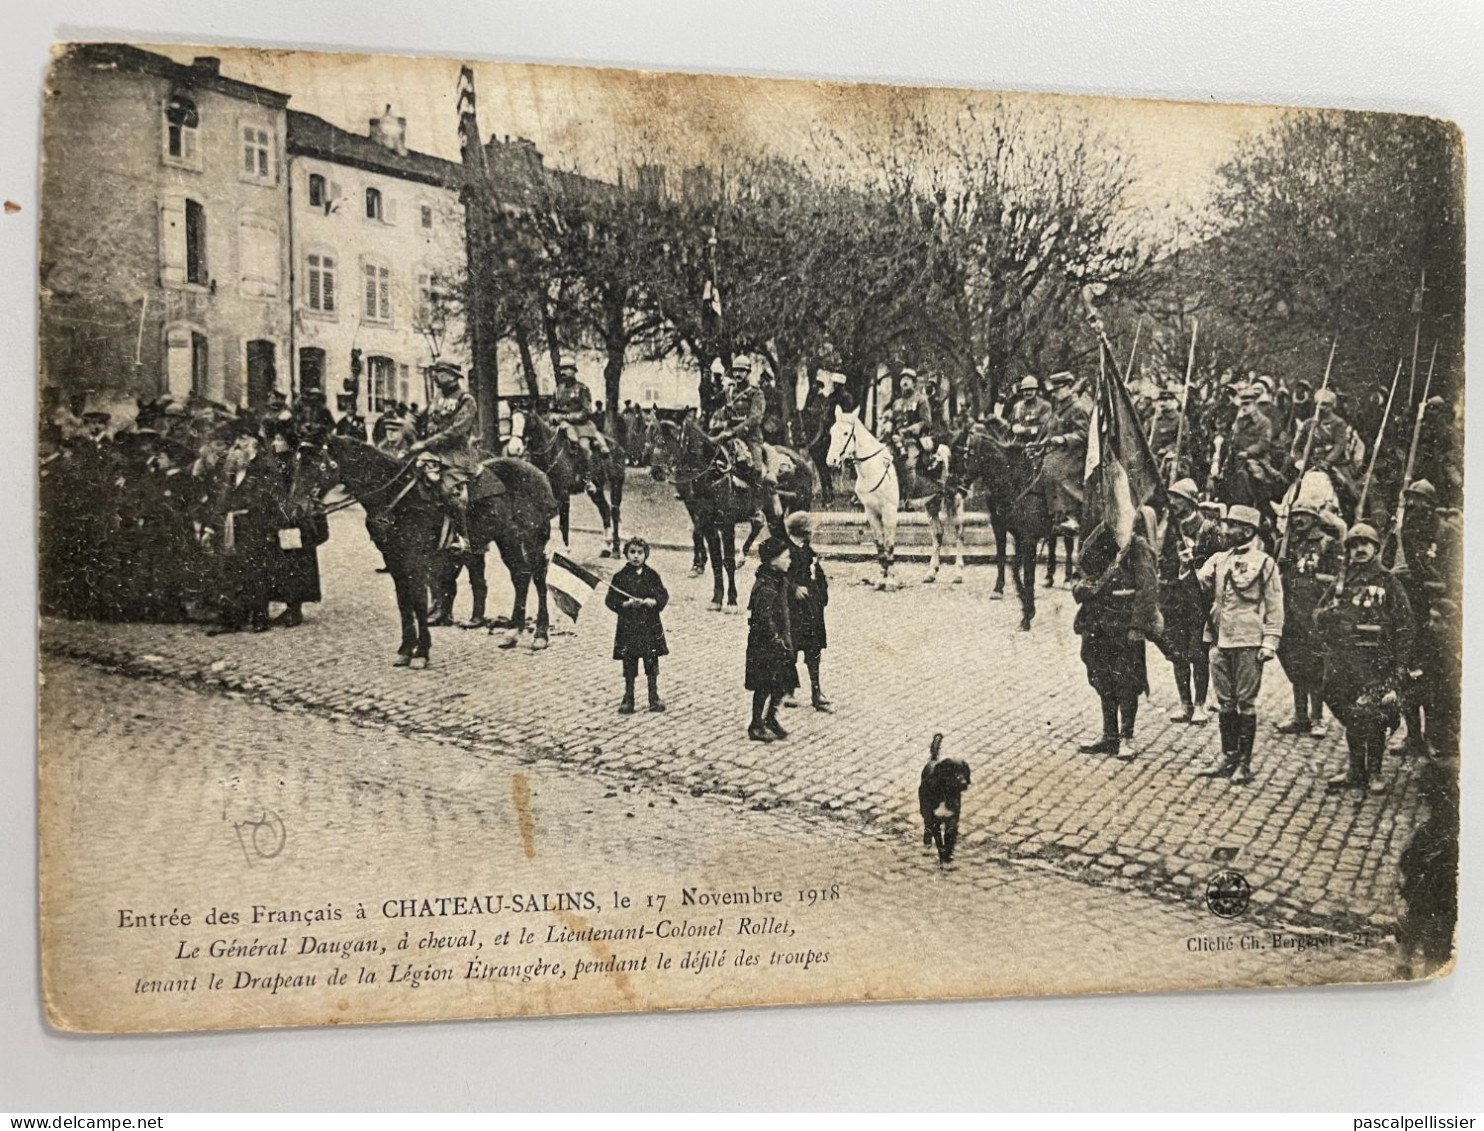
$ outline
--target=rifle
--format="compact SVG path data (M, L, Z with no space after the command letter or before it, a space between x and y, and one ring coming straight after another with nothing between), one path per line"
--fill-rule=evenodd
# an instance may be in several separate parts
M1438 346L1435 342L1428 368L1422 398L1417 405L1413 430L1391 533L1396 539L1397 549L1392 572L1406 572L1409 568L1401 535L1406 507L1406 491L1411 482L1415 466L1415 459L1434 370Z
M1379 450L1384 438L1405 357L1399 357L1396 369L1381 420L1370 455L1355 513L1356 521L1364 521L1365 508Z
M1315 431L1314 423L1317 419L1317 396L1328 388L1338 341L1337 335L1333 340L1320 389L1316 393L1316 415L1310 418L1310 426L1305 442L1299 480L1295 483L1294 492L1295 502L1297 498L1298 487L1301 483L1303 474L1307 471L1314 441ZM1281 562L1285 556L1289 541L1290 526L1285 515L1284 530L1279 549L1278 560Z
M1173 487L1180 477L1181 460L1193 371L1198 330L1198 319L1192 319L1192 330L1184 386L1180 404L1180 413L1173 455L1169 486ZM1156 561L1162 556L1172 519L1167 518L1156 549Z

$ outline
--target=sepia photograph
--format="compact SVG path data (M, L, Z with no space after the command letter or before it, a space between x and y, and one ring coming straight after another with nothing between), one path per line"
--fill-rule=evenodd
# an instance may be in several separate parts
M1191 102L92 38L55 44L41 111L37 487L40 996L50 1026L82 1033L231 1029L794 1004L1431 981L1451 973L1457 948L1464 567L1465 157L1462 132L1444 118L1377 111Z

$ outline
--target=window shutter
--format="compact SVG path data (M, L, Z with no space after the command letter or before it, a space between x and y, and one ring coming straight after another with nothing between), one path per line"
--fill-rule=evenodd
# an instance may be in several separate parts
M322 284L323 303L322 310L332 314L335 310L335 260L331 257L323 257L321 278Z
M179 197L162 201L160 215L160 257L162 282L167 285L182 285L185 281L186 259L186 238L185 201Z
M379 308L380 318L384 321L390 321L391 317L390 288L390 273L388 268L382 267L379 272Z
M382 202L383 208L383 218L386 223L394 225L397 221L397 203L396 198L389 193L384 193Z
M182 397L189 395L192 390L193 366L192 332L188 329L177 327L168 331L166 341L166 371L167 387L170 393Z
M376 269L374 265L367 264L365 268L365 286L364 303L365 317L373 320L377 318L377 294Z
M322 310L321 271L319 265L319 256L309 255L307 259L306 275L307 283L307 299L309 308L313 310Z

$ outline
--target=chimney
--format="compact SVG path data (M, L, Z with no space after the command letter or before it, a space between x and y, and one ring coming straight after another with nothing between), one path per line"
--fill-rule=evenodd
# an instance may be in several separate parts
M406 117L393 117L391 104L387 104L382 117L369 119L369 138L382 146L403 155L407 154L406 133Z
M220 58L212 56L198 56L193 59L192 68L205 74L216 76L220 74Z

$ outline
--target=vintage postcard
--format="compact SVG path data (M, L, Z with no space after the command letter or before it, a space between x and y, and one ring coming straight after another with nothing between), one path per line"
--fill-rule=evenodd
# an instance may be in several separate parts
M1457 903L1463 500L1463 138L1449 122L1394 114L1187 104L290 51L95 42L58 45L46 79L39 296L41 994L53 1026L89 1032L236 1028L819 1002L1403 981L1452 969Z

